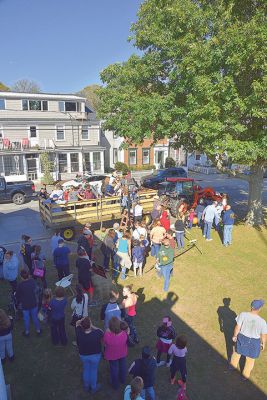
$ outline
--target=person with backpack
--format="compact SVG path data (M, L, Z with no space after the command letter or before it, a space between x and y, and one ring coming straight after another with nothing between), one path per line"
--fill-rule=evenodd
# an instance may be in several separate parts
M41 252L41 247L40 245L37 245L33 246L33 251L31 255L33 271L33 278L37 280L38 278L42 281L43 287L45 290L47 288L46 275L46 271L45 264L46 258L43 253L42 255Z
M15 293L17 289L17 279L19 268L19 261L17 257L13 252L14 251L6 251L4 260L3 265L3 273L4 279L6 279L9 283L11 287L13 293Z
M0 279L4 279L3 272L3 265L5 254L7 250L2 246L0 246Z
M156 367L157 369L156 359L151 355L151 351L150 347L146 346L142 348L142 357L135 360L132 364L129 369L129 373L135 377L140 376L143 380L144 386L141 393L142 398L145 399L147 395L150 400L155 400L155 393L154 388Z
M103 305L101 309L100 317L104 322L104 329L107 330L109 326L109 322L112 317L117 317L120 321L121 319L121 310L118 303L119 295L119 293L113 290L111 290L109 298L109 302Z
M26 235L22 235L22 240L25 242L21 245L20 252L23 258L24 264L28 269L29 272L32 276L33 271L32 266L32 260L31 255L33 251L32 240L30 236Z

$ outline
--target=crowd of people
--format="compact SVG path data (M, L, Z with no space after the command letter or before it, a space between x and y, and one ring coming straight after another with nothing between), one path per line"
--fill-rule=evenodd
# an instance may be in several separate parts
M155 195L151 219L148 224L144 218L143 209L136 198L132 204L133 226L129 229L122 229L116 222L111 229L103 228L95 235L89 222L85 225L77 241L76 255L77 281L75 296L69 305L64 288L59 284L53 292L48 286L46 277L47 267L47 258L39 244L33 244L31 236L23 235L20 251L23 267L20 271L20 259L15 253L0 246L0 276L9 282L11 295L14 306L22 312L24 324L23 336L30 338L30 320L32 320L37 336L42 334L41 325L46 324L50 326L52 344L66 346L69 340L65 327L68 307L71 311L71 325L73 329L72 343L77 347L83 370L83 389L96 393L101 387L98 381L98 369L102 356L109 364L110 382L115 391L126 383L128 350L139 342L135 321L137 313L138 295L133 292L131 285L124 286L121 294L116 290L111 290L108 303L102 305L100 315L104 325L100 328L96 327L89 316L89 307L97 305L94 299L93 275L95 255L97 249L102 255L104 272L110 274L115 284L120 277L122 283L131 276L136 278L151 271L146 269L146 260L150 253L153 258L157 275L164 278L163 291L168 292L174 265L174 258L185 249L185 235L197 224L207 242L211 240L211 228L223 234L223 246L232 245L232 232L235 216L225 197L220 205L216 201L206 205L202 199L195 209L190 209L186 212L179 211L177 219L172 223L170 212L160 201L159 197ZM186 390L187 369L186 365L187 339L184 335L178 335L170 317L165 315L155 334L158 338L156 346L157 353L155 358L151 347L147 345L142 347L140 357L133 362L128 371L133 377L131 384L125 387L124 400L155 399L155 377L156 369L164 365L170 369L170 384L178 383L182 390ZM247 358L243 374L244 379L249 379L255 360L265 345L267 330L266 322L258 315L264 304L263 300L254 300L251 304L251 311L238 316L233 338L237 348L230 361L231 367L236 368L241 354ZM50 240L51 257L57 273L59 282L70 274L70 256L73 252L57 231ZM0 354L2 362L15 360L12 339L13 319L0 309ZM53 200L55 195L63 201L79 201L67 199L63 191L58 186L49 198ZM129 197L129 193L124 193L122 188L122 197ZM82 191L92 190L85 185ZM108 195L110 189L105 189L104 195ZM133 190L132 198L138 194ZM41 191L40 196L47 196ZM68 196L74 192L70 189Z

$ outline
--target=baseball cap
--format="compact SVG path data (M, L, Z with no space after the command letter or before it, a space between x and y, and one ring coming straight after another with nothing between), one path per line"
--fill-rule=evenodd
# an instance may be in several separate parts
M265 303L264 300L260 299L258 300L254 299L256 300L253 300L251 304L251 308L255 310L259 310Z

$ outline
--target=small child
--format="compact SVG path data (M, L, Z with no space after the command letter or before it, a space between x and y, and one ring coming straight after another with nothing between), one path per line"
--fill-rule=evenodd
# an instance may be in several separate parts
M193 208L192 207L189 211L188 218L188 228L191 229L193 225L193 221L194 219L195 213Z
M186 365L186 358L187 348L186 346L187 342L187 338L183 335L179 335L176 340L176 343L171 345L168 351L169 356L173 355L173 358L170 366L171 378L171 384L175 383L176 372L180 372L182 379L183 380L177 380L179 385L184 387L185 389L187 372Z
M172 326L172 322L170 317L169 316L165 316L162 321L162 325L157 329L157 335L159 339L158 340L156 345L157 351L158 349L157 356L157 367L159 367L163 365L165 365L165 361L160 361L161 357L162 352L163 353L167 354L166 365L168 368L171 364L170 359L170 354L169 356L168 351L172 344L172 340L174 339L176 334L174 329Z
M169 239L170 244L171 245L169 246L175 250L176 246L176 242L173 236L174 233L172 229L168 229L170 230L167 230L166 234L166 238Z
M142 270L145 256L144 258L144 255L145 249L143 245L140 245L140 243L138 240L134 240L133 242L132 257L134 272L135 277L137 274L137 269L139 269L139 276L142 276Z
M46 288L43 293L43 296L41 308L38 314L38 318L44 322L49 323L50 321L50 316L49 305L52 298L52 290L48 288Z

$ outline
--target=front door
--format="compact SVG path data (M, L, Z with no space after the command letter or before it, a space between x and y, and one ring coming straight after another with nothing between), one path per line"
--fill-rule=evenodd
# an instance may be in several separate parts
M37 159L35 158L28 158L27 161L27 165L28 179L31 180L36 180L37 178Z
M162 150L156 150L155 153L155 163L156 169L163 168L164 168L164 151Z

